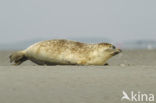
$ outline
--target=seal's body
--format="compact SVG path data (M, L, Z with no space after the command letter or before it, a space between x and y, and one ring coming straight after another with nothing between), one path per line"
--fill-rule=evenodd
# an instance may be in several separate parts
M10 57L10 62L15 62L15 65L19 65L20 64L24 61L26 60L30 60L40 65L81 65L104 65L109 58L121 52L121 50L120 49L116 49L115 46L112 45L107 43L91 44L82 43L74 41L68 40L46 40L48 41L43 41L35 44L22 51L17 51L19 52L13 53Z

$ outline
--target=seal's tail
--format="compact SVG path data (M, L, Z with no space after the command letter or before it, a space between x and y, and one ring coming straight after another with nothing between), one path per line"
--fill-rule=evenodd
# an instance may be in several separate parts
M16 64L14 65L19 65L23 62L27 60L27 59L24 52L23 51L20 51L13 53L9 56L10 60L10 63L14 62Z

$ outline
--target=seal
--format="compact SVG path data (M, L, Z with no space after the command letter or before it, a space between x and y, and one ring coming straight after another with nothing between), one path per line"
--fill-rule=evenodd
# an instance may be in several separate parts
M13 61L15 65L19 65L25 61L28 60L30 60L35 63L41 65L103 65L107 64L106 61L113 56L114 56L120 53L122 51L119 49L115 49L117 48L113 45L108 43L104 43L90 44L73 41L69 40L59 39L55 39L53 40L48 40L39 42L32 45L26 49L21 51L18 51L10 55L10 60L11 64Z

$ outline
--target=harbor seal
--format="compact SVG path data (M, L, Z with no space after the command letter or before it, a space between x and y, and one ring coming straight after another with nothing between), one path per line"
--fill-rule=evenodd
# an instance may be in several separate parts
M121 51L120 49L116 49L116 48L114 45L107 43L90 44L78 42L70 40L58 39L54 39L56 40L48 40L36 43L32 45L26 49L21 51L18 51L10 55L10 60L11 64L13 61L15 65L19 65L23 62L27 60L30 60L35 63L41 65L103 65L107 64L106 61L113 56L114 56L120 53Z

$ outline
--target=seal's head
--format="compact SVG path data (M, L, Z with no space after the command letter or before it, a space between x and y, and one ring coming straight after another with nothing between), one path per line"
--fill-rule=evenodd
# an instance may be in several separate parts
M105 57L106 60L112 57L113 56L114 56L120 53L121 51L121 49L117 49L114 45L107 43L99 43L98 46L100 47L101 51L102 52L104 57Z
M100 48L101 47L104 51L104 52L108 52L110 55L114 56L120 53L121 51L121 49L117 49L114 45L107 43L100 43L98 44Z
M116 48L114 45L110 44L106 50L106 53L107 51L110 55L114 56L120 53L121 51L121 49Z

